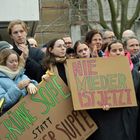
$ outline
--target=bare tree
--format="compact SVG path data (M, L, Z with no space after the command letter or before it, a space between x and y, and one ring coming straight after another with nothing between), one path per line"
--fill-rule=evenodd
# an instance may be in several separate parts
M133 15L132 13L132 17L128 18L128 7L130 0L107 0L108 3L111 16L111 20L110 18L111 23L111 27L115 34L117 38L121 38L122 34L123 31L127 29L131 29L135 21L139 16L140 12L140 0L137 0L136 8L135 9ZM97 0L98 7L99 13L99 23L104 29L108 29L110 28L105 18L103 6L103 0ZM79 7L80 2L84 1L82 0L69 0L70 4L72 7L73 8L78 9ZM85 23L91 28L91 27L88 21L87 22L87 18L84 18ZM118 24L118 19L120 13L120 20L119 18L120 26ZM79 11L81 18L82 16L82 15Z
M112 0L108 0L111 16L111 22L112 28L115 34L118 38L121 38L122 32L127 29L130 29L134 23L137 18L138 18L140 11L140 0L137 0L136 8L131 18L129 20L128 17L128 8L129 0L118 0L117 5L119 5L120 5L121 9L121 16L120 23L121 21L120 27L120 31L117 23L117 19L118 15L117 17L118 13L117 15L119 8L119 6L117 6L117 10L115 7L114 1ZM103 11L102 4L100 0L97 0L98 4L100 10ZM103 22L107 27L107 23L106 25L105 22L104 17L102 21L100 18L100 24L103 25ZM103 15L103 13L99 12L100 17L104 16Z

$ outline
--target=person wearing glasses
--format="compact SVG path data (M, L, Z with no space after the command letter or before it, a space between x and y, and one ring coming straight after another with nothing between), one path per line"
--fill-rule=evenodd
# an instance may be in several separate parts
M107 47L110 42L116 39L116 37L113 31L109 30L107 30L103 32L103 40L102 51L105 52Z

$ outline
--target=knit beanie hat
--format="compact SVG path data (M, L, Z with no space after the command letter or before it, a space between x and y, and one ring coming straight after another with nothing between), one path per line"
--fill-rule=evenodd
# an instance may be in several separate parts
M0 51L6 48L12 49L14 47L12 45L5 41L0 41Z

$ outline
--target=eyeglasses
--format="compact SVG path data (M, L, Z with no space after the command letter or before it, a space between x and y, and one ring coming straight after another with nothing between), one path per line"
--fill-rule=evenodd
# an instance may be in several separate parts
M111 37L106 37L102 39L109 39L113 40L117 38L114 36L109 36Z

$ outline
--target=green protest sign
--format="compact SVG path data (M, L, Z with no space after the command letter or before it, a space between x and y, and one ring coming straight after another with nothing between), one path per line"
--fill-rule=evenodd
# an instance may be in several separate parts
M30 140L58 140L62 139L69 140L81 140L85 139L97 129L97 127L95 123L94 122L85 111L74 111L73 108L71 98L71 94L68 88L67 87L60 78L54 75L46 82L41 82L38 87L38 92L37 94L32 96L28 95L7 112L0 118L0 140L25 140L26 138Z

